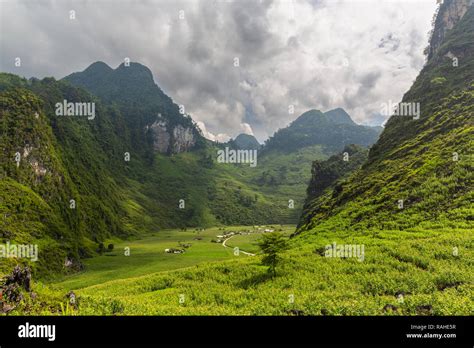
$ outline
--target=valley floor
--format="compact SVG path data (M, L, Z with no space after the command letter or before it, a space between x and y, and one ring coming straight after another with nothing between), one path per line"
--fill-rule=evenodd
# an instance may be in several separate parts
M190 228L186 230L165 230L151 234L138 240L120 241L114 244L114 250L84 261L85 265L85 271L65 277L59 281L55 282L54 286L66 290L74 290L81 289L115 280L137 277L159 272L163 272L190 267L203 263L236 259L240 257L246 257L250 254L258 252L258 247L256 243L261 237L265 230L273 230L278 231L288 236L294 231L294 225L268 225L264 226L245 226L217 227L200 230ZM166 253L166 249L173 250L184 250L183 254ZM235 247L239 248L239 254L234 249Z
M330 230L320 230L291 239L291 249L283 254L283 261L274 278L270 276L259 255L234 254L234 246L251 253L256 251L254 243L258 236L253 227L238 227L214 228L203 231L164 231L137 241L123 242L116 244L113 252L87 260L86 271L67 277L56 283L47 285L35 284L33 289L38 295L35 301L27 296L22 306L10 314L83 315L472 315L474 308L473 262L474 258L472 231L459 229L442 229L399 231L346 232ZM326 245L340 245L363 246L363 260L359 257L326 257ZM226 248L217 240L229 231L251 232L247 235L237 235L226 242L230 248ZM164 249L179 248L179 242L192 244L181 254L165 253ZM272 228L288 235L293 231L293 227L276 225ZM76 303L69 305L66 295L71 288L76 293ZM123 249L130 246L130 256L123 256Z

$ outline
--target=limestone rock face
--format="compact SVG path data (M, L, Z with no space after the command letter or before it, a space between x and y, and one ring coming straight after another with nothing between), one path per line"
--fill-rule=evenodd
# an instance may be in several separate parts
M153 139L153 144L154 150L160 153L167 153L169 148L170 140L170 135L167 130L166 123L162 121L156 121L149 127L152 133Z
M37 159L33 154L38 149L28 144L23 147L22 156L21 158L25 159L28 162L32 169L35 175L35 181L37 182L41 180L47 173L48 171L40 159Z
M186 128L178 124L173 130L173 134L172 153L178 153L187 151L195 145L196 140L194 134L193 129L188 127Z
M147 128L152 132L153 144L154 150L160 153L168 153L175 154L188 151L196 144L196 138L194 131L191 127L185 127L181 125L177 125L172 128L163 120L157 120Z
M428 56L428 59L430 59L440 47L445 37L447 32L453 28L455 24L459 22L470 7L474 4L474 0L445 0L443 4L440 6L438 15L436 19L430 44Z

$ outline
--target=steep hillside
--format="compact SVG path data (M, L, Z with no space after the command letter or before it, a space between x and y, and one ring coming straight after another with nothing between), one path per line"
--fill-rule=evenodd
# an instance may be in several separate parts
M79 257L89 255L95 248L94 243L112 234L124 234L118 219L122 211L119 204L120 196L108 166L114 157L112 146L117 139L109 136L114 131L110 124L110 115L98 102L96 111L101 116L98 122L93 124L85 118L56 117L53 110L55 102L64 99L72 101L93 101L91 96L50 79L28 82L13 75L0 74L1 119L2 129L0 136L0 170L3 189L0 193L0 201L5 218L1 230L3 240L21 243L39 243L42 247L42 257L38 267L44 273L48 270L59 271L66 257L76 261ZM54 256L48 257L49 249ZM33 92L42 90L42 94Z
M445 0L441 2L442 5L438 8L438 12L434 21L434 27L431 33L430 44L427 48L428 59L431 59L442 44L448 31L452 29L466 13L470 6L474 5L474 0Z
M473 170L472 153L474 134L474 8L470 7L464 16L447 34L443 42L428 62L409 91L403 97L403 103L419 103L421 110L420 119L404 116L391 116L379 140L370 150L368 161L354 174L336 190L319 198L304 215L312 217L301 225L299 232L321 225L337 222L340 228L366 229L370 228L393 229L403 229L421 225L443 227L472 227L474 218L472 204L473 198ZM443 13L443 6L449 6L448 2L442 6L439 13Z
M344 180L352 173L360 168L364 164L367 159L368 153L368 149L357 145L349 145L339 154L332 156L324 161L314 161L312 165L311 174L311 178L307 190L307 195L302 215L299 221L298 227L307 224L311 221L312 216L311 212L315 209L314 205L317 206L319 197L326 191L339 191Z

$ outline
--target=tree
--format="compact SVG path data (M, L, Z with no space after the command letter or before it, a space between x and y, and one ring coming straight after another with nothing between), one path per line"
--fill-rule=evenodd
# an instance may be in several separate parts
M281 261L280 253L288 248L288 243L286 238L281 234L276 232L264 234L262 238L258 243L259 248L260 248L264 255L262 259L262 264L269 267L268 271L274 276L276 276L276 267Z
M101 241L98 245L98 247L97 252L102 255L105 251L105 247L103 243Z

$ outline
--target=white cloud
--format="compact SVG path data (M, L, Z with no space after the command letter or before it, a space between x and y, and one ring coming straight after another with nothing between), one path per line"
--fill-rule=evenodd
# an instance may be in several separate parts
M242 123L241 126L241 132L245 134L252 135L254 135L252 128L250 125L251 124L246 123Z
M207 130L204 122L200 121L196 122L197 125L200 129L201 130L204 137L212 141L223 142L227 142L231 138L228 134L224 134L220 133L216 135L212 133Z

